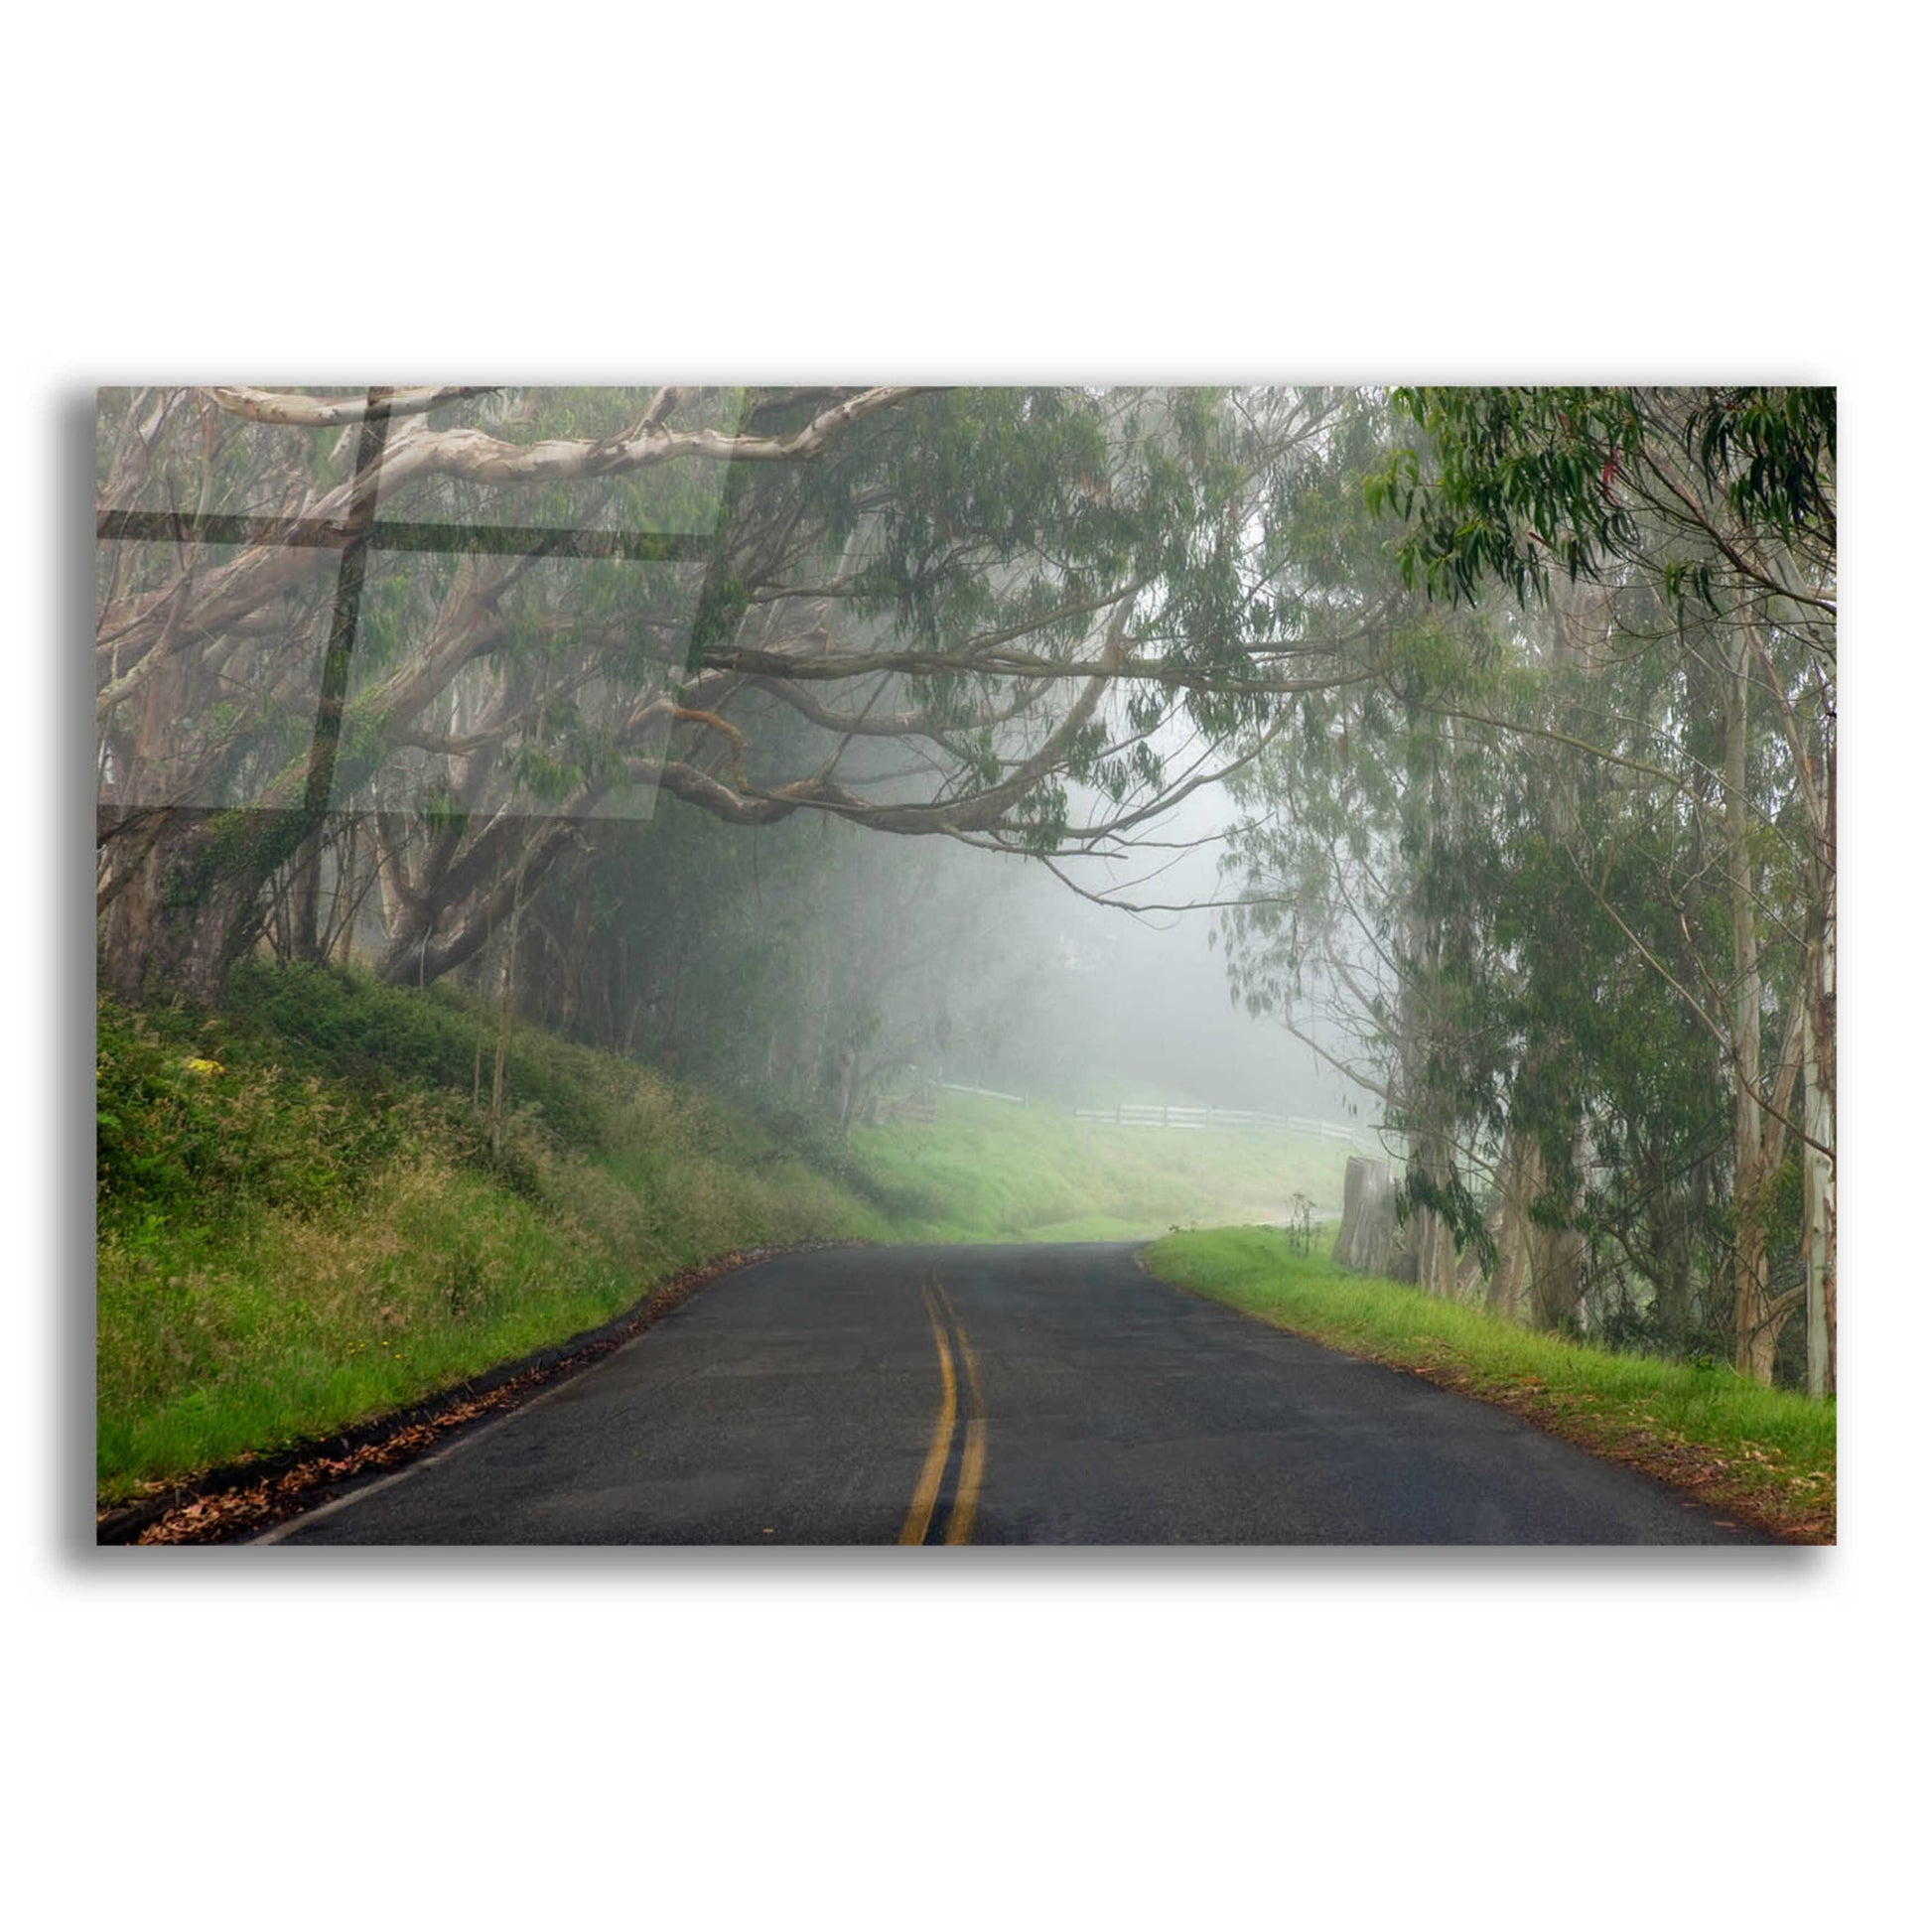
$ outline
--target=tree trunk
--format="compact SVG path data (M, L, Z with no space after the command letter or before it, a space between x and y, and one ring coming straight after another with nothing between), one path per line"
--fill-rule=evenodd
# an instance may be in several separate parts
M1668 1172L1668 1151L1658 1151L1646 1163L1646 1173L1656 1201L1649 1217L1649 1237L1646 1267L1654 1292L1653 1313L1656 1325L1672 1354L1681 1353L1691 1326L1692 1293L1691 1230L1697 1211L1674 1184ZM1688 1184L1695 1198L1701 1190L1700 1170L1695 1170Z
M1796 1070L1803 1074L1802 1165L1804 1192L1803 1256L1808 1394L1820 1399L1835 1388L1836 1257L1835 1138L1836 945L1836 723L1828 704L1816 720L1816 738L1805 732L1789 703L1782 706L1786 739L1797 774L1796 796L1806 815L1810 845L1805 873L1805 923L1800 980L1794 994ZM1776 675L1762 632L1749 612L1739 612L1739 629L1770 682ZM1779 1102L1763 1131L1767 1153L1762 1172L1767 1182L1777 1166L1786 1108ZM1778 1326L1768 1311L1765 1325Z
M1804 1152L1806 1246L1806 1300L1807 1393L1818 1399L1832 1391L1831 1344L1828 1315L1828 1291L1832 1270L1831 1224L1836 1215L1830 1178L1830 1161L1812 1142L1826 1142L1831 1132L1826 1095L1814 1085L1819 1064L1817 1035L1809 1001L1805 1021L1806 1089L1804 1123L1809 1140Z
M1457 1286L1457 1249L1448 1222L1434 1210L1422 1209L1413 1216L1414 1225L1411 1246L1415 1261L1415 1281L1426 1293L1453 1300Z
M523 877L519 868L512 891L509 929L502 951L497 1035L493 1067L489 1119L489 1148L492 1161L501 1160L504 1117L504 1087L508 1038L517 962Z
M1570 1332L1580 1327L1582 1237L1573 1229L1532 1225L1530 1230L1531 1310L1532 1324L1540 1330Z
M574 897L570 926L562 947L563 956L558 985L558 1026L567 1036L576 1037L583 1002L582 993L594 936L592 925L590 894L585 890Z
M1804 1152L1807 1282L1807 1389L1817 1399L1836 1391L1836 1200L1835 1181L1836 1070L1836 747L1831 744L1825 758L1826 821L1822 852L1816 853L1812 943L1808 948L1804 1041L1805 1131L1808 1140Z
M1762 1108L1758 1096L1761 1073L1761 986L1758 963L1752 868L1748 849L1747 749L1750 654L1741 630L1733 639L1725 676L1724 708L1725 807L1727 883L1731 908L1733 991L1731 1022L1735 1242L1732 1261L1734 1363L1739 1372L1768 1386L1778 1336L1770 1315L1763 1218L1769 1175L1764 1155Z
M254 945L266 913L263 893L270 875L300 840L299 814L182 811L152 845L108 908L102 934L103 970L107 986L124 1002L175 994L197 1007L212 1009L223 1003L230 967Z
M1760 1160L1740 1182L1737 1201L1737 1229L1733 1267L1734 1318L1736 1323L1735 1364L1739 1372L1765 1387L1771 1384L1780 1335L1794 1304L1785 1297L1774 1303L1768 1289L1768 1260L1762 1214L1769 1183Z
M1486 1299L1491 1312L1512 1323L1523 1320L1524 1289L1530 1274L1530 1239L1532 1227L1527 1211L1534 1191L1528 1164L1535 1159L1534 1142L1528 1135L1513 1134L1506 1154L1502 1177L1500 1221L1497 1232L1497 1258L1488 1283Z
M291 864L291 956L300 963L313 964L321 958L321 920L323 828L319 822L299 847Z
M1407 1117L1406 1152L1409 1171L1440 1189L1447 1185L1451 1173L1451 1154L1443 1126L1447 1103L1430 1085L1429 1064L1441 1023L1437 1000L1443 950L1442 926L1412 903L1404 913L1407 935L1405 972L1400 991L1399 1090ZM1431 1295L1453 1296L1456 1276L1456 1248L1448 1224L1432 1208L1418 1207L1408 1217L1405 1239L1390 1268L1395 1279L1414 1283Z
M1389 1275L1394 1262L1397 1231L1389 1164L1350 1155L1345 1168L1343 1212L1333 1249L1334 1260L1344 1268L1376 1275Z
M577 836L573 821L561 818L546 822L517 853L505 853L492 888L475 882L463 898L440 897L430 885L417 890L405 885L392 896L385 890L385 903L394 906L389 938L376 964L377 977L391 985L427 985L472 959L488 943L513 897L534 895ZM440 914L454 911L457 923L446 928Z

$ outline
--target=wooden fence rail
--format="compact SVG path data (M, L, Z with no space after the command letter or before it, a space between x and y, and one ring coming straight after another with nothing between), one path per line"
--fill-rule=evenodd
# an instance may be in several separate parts
M1164 1128L1173 1131L1193 1131L1253 1129L1296 1132L1380 1153L1373 1136L1361 1128L1259 1110L1122 1103L1111 1108L1081 1108L1073 1111L1077 1120L1126 1127ZM910 1119L930 1123L935 1112L929 1103L881 1100L873 1102L872 1119ZM1029 1104L1025 1096L958 1082L934 1082L939 1092L969 1095L1019 1107Z

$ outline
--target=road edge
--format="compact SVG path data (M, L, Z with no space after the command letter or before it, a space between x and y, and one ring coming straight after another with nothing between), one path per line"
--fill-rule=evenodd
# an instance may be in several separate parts
M96 1546L221 1543L247 1538L327 1502L368 1477L407 1466L473 1424L510 1414L547 1390L593 1367L663 1319L703 1288L743 1268L778 1256L875 1245L859 1240L821 1239L729 1251L657 1283L610 1320L334 1434L204 1470L133 1502L96 1512Z
M1699 1508L1733 1518L1788 1548L1837 1548L1836 1508L1831 1509L1828 1534L1805 1533L1753 1506L1749 1498L1713 1480L1698 1462L1673 1457L1662 1448L1652 1450L1596 1440L1571 1415L1546 1406L1520 1392L1494 1391L1452 1363L1420 1364L1345 1344L1224 1299L1207 1290L1161 1274L1148 1266L1144 1257L1152 1242L1135 1250L1134 1265L1149 1279L1310 1344L1401 1374L1413 1376L1443 1390L1508 1413L1544 1434L1604 1461L1647 1476Z

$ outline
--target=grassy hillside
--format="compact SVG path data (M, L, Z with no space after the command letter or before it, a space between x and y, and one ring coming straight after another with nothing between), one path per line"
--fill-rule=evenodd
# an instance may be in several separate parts
M215 1018L99 1003L97 1044L97 1474L103 1498L363 1421L604 1321L679 1271L722 1253L814 1238L993 1240L1143 1237L1198 1223L1285 1216L1293 1189L1335 1200L1344 1149L1270 1135L1157 1133L1085 1127L1063 1116L947 1094L937 1124L860 1131L849 1145L808 1120L756 1119L631 1064L520 1027L511 1031L500 1150L491 1157L486 1112L495 1041L494 1017L452 993L387 990L358 975L246 968L236 975L230 1009Z
M1450 1388L1507 1407L1596 1452L1638 1466L1799 1540L1829 1542L1835 1537L1836 1404L1756 1386L1722 1365L1695 1366L1612 1352L1587 1343L1530 1331L1492 1317L1479 1307L1444 1301L1408 1287L1343 1271L1324 1254L1301 1255L1275 1230L1247 1227L1183 1234L1159 1241L1143 1257L1151 1272L1348 1353L1418 1371Z
M1190 1132L1125 1128L1081 1122L1053 1111L946 1093L934 1125L854 1130L853 1153L876 1186L893 1197L902 1238L942 1240L1055 1240L1148 1238L1177 1226L1288 1219L1290 1194L1302 1191L1323 1206L1339 1205L1347 1149L1340 1143L1272 1132Z
M884 1237L891 1229L851 1161L754 1124L631 1065L515 1029L508 1063L509 1112L496 1161L475 1095L487 1093L495 1035L486 1016L449 996L401 994L338 974L243 972L231 1011L212 1019L100 1005L97 1026L97 1474L104 1496L345 1425L601 1322L680 1268L740 1247L829 1236Z

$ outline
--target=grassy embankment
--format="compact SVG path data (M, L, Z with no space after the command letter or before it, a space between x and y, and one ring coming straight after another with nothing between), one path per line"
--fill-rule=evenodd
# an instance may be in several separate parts
M1151 1272L1347 1353L1414 1370L1459 1392L1500 1404L1599 1454L1640 1467L1796 1540L1827 1542L1835 1539L1836 1406L1754 1386L1725 1367L1685 1365L1626 1355L1499 1322L1478 1307L1447 1302L1399 1285L1347 1273L1322 1254L1300 1255L1273 1229L1246 1227L1176 1235L1156 1243L1143 1257Z
M806 1123L761 1124L628 1063L514 1028L506 1070L511 1109L498 1159L490 1159L484 1117L496 1038L491 1016L434 988L425 997L335 974L240 972L230 1010L214 1018L101 1005L98 1018L97 1479L103 1500L363 1421L603 1322L684 1268L734 1251L816 1238L928 1239L1134 1238L1180 1225L1285 1213L1291 1187L1335 1197L1343 1149L1268 1138L1083 1130L1065 1118L948 1094L936 1126L869 1130L847 1145Z
M891 1228L857 1170L822 1148L800 1148L633 1065L513 1029L506 1087L514 1102L495 1161L476 1093L489 1094L495 1031L487 1016L447 997L406 995L334 975L246 973L238 976L232 1010L213 1019L101 1005L98 1018L97 1476L103 1498L356 1422L602 1322L684 1266L740 1248L830 1236L883 1237Z

